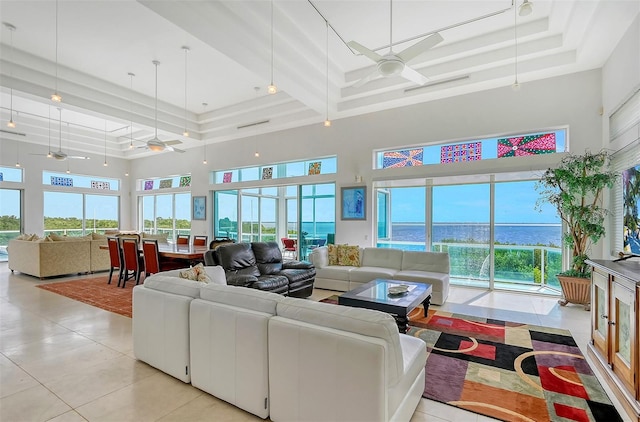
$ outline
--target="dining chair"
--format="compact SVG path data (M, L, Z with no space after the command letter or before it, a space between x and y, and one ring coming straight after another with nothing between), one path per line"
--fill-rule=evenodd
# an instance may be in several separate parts
M160 266L160 262L158 252L158 241L155 239L142 239L142 249L145 271L145 276L157 273L161 271Z
M179 245L189 245L190 241L190 235L182 235L178 234L176 238L176 244Z
M208 241L208 236L204 235L196 235L194 236L193 245L196 246L206 246Z
M288 255L295 259L296 256L297 249L296 244L296 239L286 238L281 238L281 239L283 246L283 256Z
M107 240L108 247L110 260L110 269L108 281L108 284L111 284L112 276L115 268L119 270L118 278L118 282L117 286L120 287L121 280L123 275L121 250L119 245L118 238L114 237L108 237Z
M136 285L138 285L140 280L140 275L142 271L143 263L140 262L140 256L138 248L138 241L134 238L120 238L124 260L124 269L127 273L131 271L136 280ZM126 275L122 282L122 288L125 287L128 275Z

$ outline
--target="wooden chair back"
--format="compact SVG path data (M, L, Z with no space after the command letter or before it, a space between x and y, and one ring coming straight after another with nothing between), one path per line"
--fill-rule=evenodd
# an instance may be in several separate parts
M158 241L155 239L143 239L142 244L143 256L145 269L145 273L147 276L160 272L160 267L158 251Z
M196 246L203 246L207 245L208 237L209 236L200 235L196 235L195 237L194 235L193 245Z
M189 245L190 241L190 235L182 235L178 234L176 238L176 244L179 245Z

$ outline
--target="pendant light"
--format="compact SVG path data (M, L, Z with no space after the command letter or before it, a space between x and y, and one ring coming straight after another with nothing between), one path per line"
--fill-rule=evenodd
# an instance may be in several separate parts
M524 0L522 4L520 5L519 10L519 15L522 16L526 16L532 13L533 9L532 8L532 3L528 0Z
M103 165L104 167L108 166L106 153L107 149L107 122L105 118L104 125L104 161Z
M9 30L11 35L10 40L11 44L10 55L10 59L11 63L9 75L11 79L13 75L13 60L14 52L13 54L14 49L13 44L13 34L17 27L9 23L4 23L4 26ZM10 119L7 123L7 127L11 128L15 128L16 124L13 120L13 109L12 105L13 97L13 90L10 86Z
M331 121L329 118L329 26L328 21L325 20L326 28L326 88L326 118L324 122L324 127L331 127Z
M270 6L271 8L271 27L270 31L271 55L271 81L267 88L267 92L270 94L277 94L277 88L274 84L273 80L274 66L274 55L273 24L274 20L273 7L273 0L271 0Z
M190 136L189 132L187 128L187 56L190 50L189 46L184 46L180 47L184 50L184 70L185 68L184 75L184 127L183 136L188 137Z
M207 144L206 139L203 139L204 144L203 146L204 152L203 157L203 163L205 166L208 162L207 161L207 147L206 149ZM205 102L202 103L203 109L203 115L206 111L206 107L209 105Z
M514 82L511 87L515 91L520 91L520 85L518 81L518 51L517 28L517 10L514 2L514 39L515 53L514 62L515 66L514 70L515 78Z
M62 102L62 98L58 92L58 0L56 0L55 23L55 90L51 97L51 101L58 103Z
M129 71L128 75L130 78L130 140L129 149L134 149L132 133L133 121L132 123L133 107L133 78L135 74Z

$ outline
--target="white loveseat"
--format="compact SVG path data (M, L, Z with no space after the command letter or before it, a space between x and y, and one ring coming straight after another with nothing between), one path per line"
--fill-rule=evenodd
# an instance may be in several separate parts
M426 283L432 285L432 293L431 304L442 305L447 299L449 292L449 276L450 270L449 255L445 253L411 251L389 248L360 248L360 266L329 265L328 247L324 246L313 250L309 258L314 265L316 270L315 288L342 291L350 291L361 285L377 278L399 280Z
M134 353L136 357L177 378L258 416L276 421L408 421L419 403L425 383L426 346L421 339L398 333L394 317L381 312L315 302L242 287L196 283L161 272L146 279L144 284L134 287L133 318Z

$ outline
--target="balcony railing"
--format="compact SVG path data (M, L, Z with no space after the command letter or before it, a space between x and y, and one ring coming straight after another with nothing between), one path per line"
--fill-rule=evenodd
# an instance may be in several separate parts
M560 288L556 274L562 271L562 248L543 246L515 245L495 244L494 249L494 282L502 284L523 285L532 285L550 288L559 292ZM450 275L454 284L458 282L461 284L487 287L490 281L491 269L490 249L488 244L466 243L449 243L440 242L432 244L432 252L448 252L450 257ZM426 250L425 244L420 242L386 241L378 241L377 247L384 247L418 251Z

